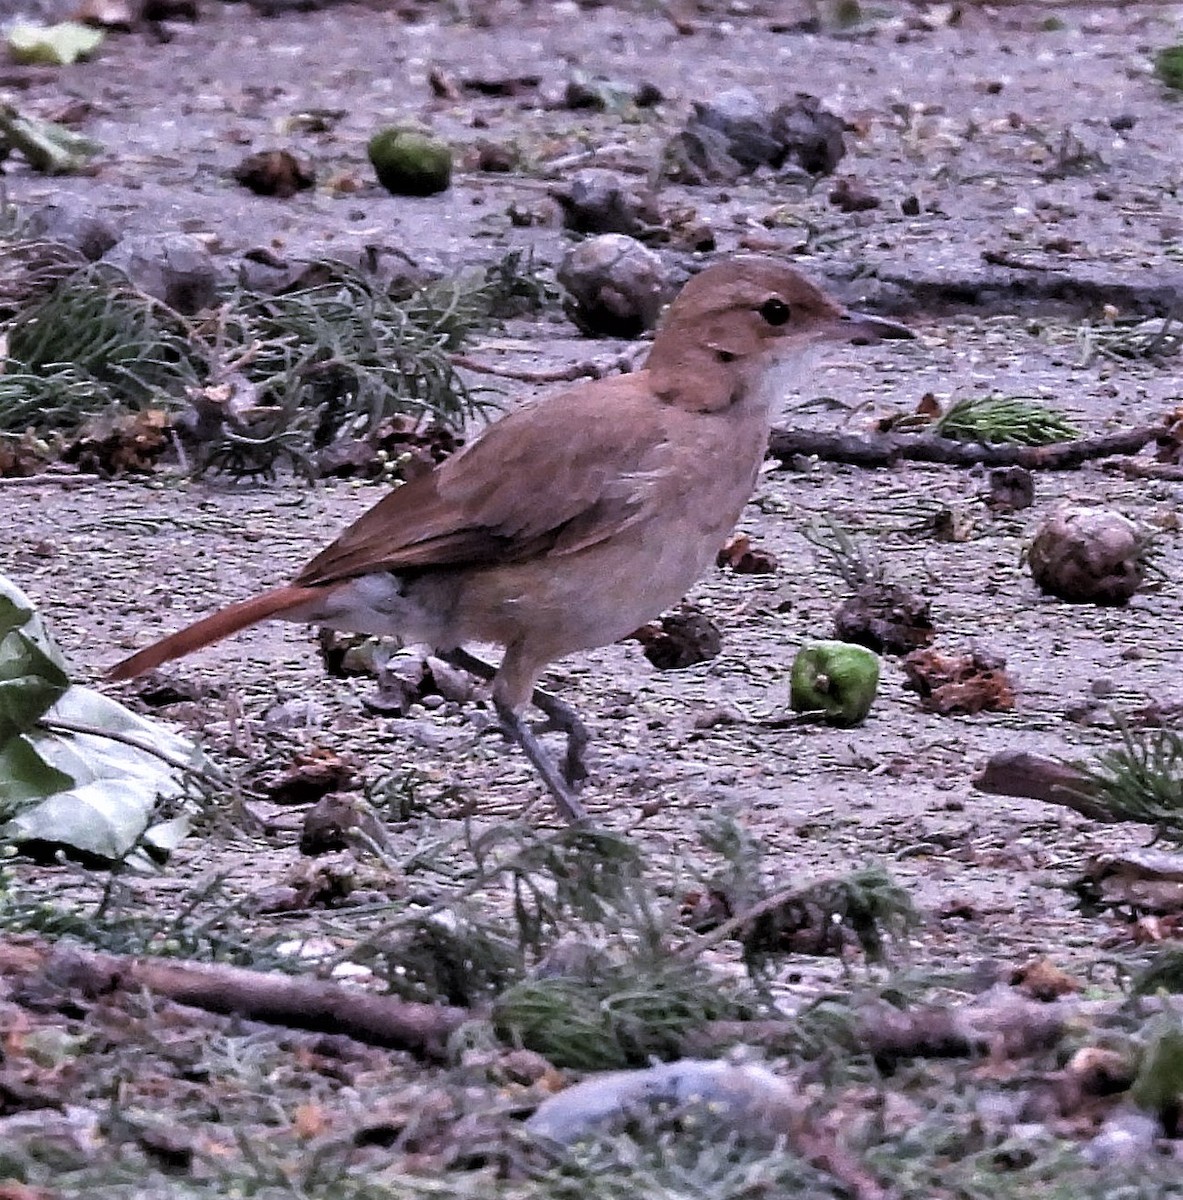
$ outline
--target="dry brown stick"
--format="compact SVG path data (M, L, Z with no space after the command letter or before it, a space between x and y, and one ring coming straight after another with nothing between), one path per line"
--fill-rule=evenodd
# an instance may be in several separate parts
M535 369L515 368L482 362L465 355L453 354L450 359L455 366L481 373L520 382L539 384L563 382L573 382L582 378L600 379L614 371L629 372L632 368L632 357L627 355L622 355L607 363L586 361L549 369Z
M1061 761L1021 751L1004 751L992 755L981 772L972 781L976 789L994 794L1027 797L1066 807L1091 819L1112 824L1118 819L1100 803L1096 786L1085 772Z
M1131 478L1143 478L1170 481L1183 481L1183 464L1153 461L1127 460L1104 465L1105 469L1119 473Z
M902 1010L882 1001L858 1006L855 1022L843 1037L851 1045L890 1062L915 1057L940 1058L965 1057L993 1048L1013 1057L1053 1044L1080 1009L1072 999L1054 1003L1033 1000L1010 990L962 1004L925 1004ZM761 1047L773 1053L789 1053L801 1047L801 1021L772 1019L761 1021L712 1021L689 1034L681 1047L684 1054L711 1053L737 1042Z
M474 1015L466 1008L410 1002L326 981L214 964L102 954L75 947L48 949L33 945L0 941L0 976L42 970L48 983L92 997L145 990L197 1008L295 1028L345 1034L363 1042L400 1049L424 1059L443 1059L449 1035Z
M986 444L942 437L928 433L913 434L891 433L858 435L809 430L775 428L769 440L769 455L782 461L798 456L815 456L821 459L866 467L891 466L904 459L958 466L1020 466L1030 469L1070 470L1087 461L1113 456L1135 454L1164 433L1167 426L1162 422L1110 434L1035 447L1004 443Z

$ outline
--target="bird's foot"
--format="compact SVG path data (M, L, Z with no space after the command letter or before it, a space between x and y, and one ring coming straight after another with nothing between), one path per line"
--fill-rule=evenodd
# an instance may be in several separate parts
M566 764L561 771L546 752L537 736L517 712L495 700L494 703L503 732L507 738L517 743L538 772L554 800L561 816L572 825L586 824L589 818L586 810L576 796L574 788L566 776Z
M585 755L590 739L590 733L573 706L541 688L534 688L531 699L533 704L548 719L534 728L533 733L561 732L567 736L567 745L560 769L567 784L577 789L590 777ZM494 679L496 668L463 648L457 648L444 656L454 665L487 681ZM518 740L513 735L507 734L513 740Z
M578 788L590 777L585 755L590 739L587 728L573 707L552 694L535 688L531 701L547 718L546 722L537 728L536 732L560 732L565 734L567 739L566 751L561 766L562 773L568 784Z

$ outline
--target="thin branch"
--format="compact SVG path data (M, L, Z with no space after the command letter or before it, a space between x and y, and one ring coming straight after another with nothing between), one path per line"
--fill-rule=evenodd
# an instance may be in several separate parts
M1064 470L1076 468L1084 462L1114 456L1135 454L1167 432L1165 421L1114 433L1035 447L1004 443L982 444L928 434L891 433L856 435L820 431L778 428L771 431L769 454L783 461L800 455L865 467L887 467L903 460L962 466L1020 466L1030 469Z
M403 1049L421 1059L442 1060L450 1034L475 1015L469 1009L412 1002L361 991L350 985L224 965L149 957L139 958L99 953L64 944L53 949L26 945L0 945L0 969L3 973L43 971L65 995L109 996L114 992L150 992L205 1011L234 1015L283 1026L344 1034L369 1044Z
M454 366L473 371L515 381L536 384L571 382L584 378L600 379L614 372L626 373L634 369L634 354L622 354L606 363L600 363L588 360L561 367L539 370L521 369L485 363L462 354L452 354L451 359Z

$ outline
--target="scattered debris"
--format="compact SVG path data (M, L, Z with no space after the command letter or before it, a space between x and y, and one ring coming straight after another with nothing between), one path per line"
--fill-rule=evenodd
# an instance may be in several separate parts
M1011 443L979 443L928 434L887 433L876 435L841 434L815 430L775 428L770 435L770 455L786 462L809 456L866 467L889 467L901 461L933 462L959 466L998 466L1019 465L1031 470L1070 470L1088 461L1120 455L1134 455L1167 433L1164 422L1115 433L1043 446L1030 446Z
M651 192L631 186L614 172L592 168L577 172L567 184L555 189L551 193L562 209L564 226L574 232L584 234L600 234L617 233L640 239L660 228L661 214L655 197Z
M828 197L830 203L843 212L850 213L867 211L880 207L881 199L860 180L847 177L837 180Z
M390 654L376 663L377 688L365 698L364 702L369 711L400 717L408 716L413 706L432 690L432 683L428 671L425 651L421 648L410 647Z
M881 581L862 584L839 606L834 619L835 638L843 642L855 642L878 653L905 654L930 644L937 634L931 619L929 602L903 586Z
M1116 512L1065 505L1042 522L1034 537L1027 556L1032 578L1044 592L1073 603L1122 604L1133 596L1144 581L1146 572L1146 538L1134 522Z
M1167 87L1176 90L1183 90L1183 43L1159 49L1154 60L1154 69L1157 76Z
M1073 889L1091 908L1118 909L1131 914L1183 914L1183 853L1148 847L1121 852L1099 854L1090 858L1081 877L1074 882Z
M25 219L25 228L28 235L75 248L89 261L97 261L119 241L120 233L110 219L100 211L79 198L64 195L51 202L33 209Z
M845 153L843 120L823 108L817 98L799 93L796 99L769 110L746 88L733 88L708 101L695 101L693 114L684 130L673 137L663 152L662 174L674 181L693 185L731 183L763 166L778 170L790 165L811 176L831 173Z
M905 688L919 693L924 708L942 715L973 715L984 711L1001 712L1014 710L1016 701L1014 685L1006 669L1006 661L1003 656L975 648L966 653L950 654L933 649L917 649L901 660L906 676Z
M987 474L987 490L983 498L988 508L997 513L1010 513L1031 507L1034 502L1035 490L1034 477L1030 471L1020 466L992 468Z
M476 159L472 164L476 170L489 173L507 174L518 170L522 164L522 155L517 147L509 143L492 141L488 139L480 139L476 146Z
M438 422L423 423L407 415L396 414L380 424L366 438L338 438L315 454L314 461L318 477L356 478L393 480L398 479L408 480L430 469L460 448L465 441L456 431Z
M789 953L842 956L859 949L871 962L883 959L888 943L903 936L918 918L908 893L879 868L873 866L839 877L769 893L763 885L753 890L747 879L737 894L733 883L711 888L686 913L687 922L702 936L682 953L696 954L727 939L740 941L748 968L759 971L770 955Z
M629 110L651 108L661 103L664 98L660 90L654 84L647 82L636 84L612 80L601 76L590 77L583 75L577 75L565 84L561 100L562 107L572 110L608 111L625 112Z
M1144 1055L1137 1077L1130 1089L1130 1098L1136 1105L1158 1118L1167 1137L1178 1138L1183 1131L1183 1024L1177 1011L1166 1010L1157 1020L1153 1038Z
M370 650L368 667L365 654L351 657L347 651L338 673L362 673L376 675L377 689L362 701L369 710L391 716L407 717L415 705L432 696L463 704L476 693L476 685L468 673L419 647L410 647L387 654L371 641L361 644Z
M103 256L102 261L118 269L140 290L181 314L194 314L213 304L220 277L215 260L206 245L197 237L181 233L130 235L123 239Z
M1118 722L1123 744L1098 755L1091 763L1066 763L1017 750L994 754L974 783L979 789L1000 794L1028 796L1069 807L1092 819L1105 822L1138 821L1155 827L1158 835L1183 844L1183 736L1169 729L1153 728L1135 733L1124 720Z
M722 636L716 625L700 610L688 604L635 631L628 640L640 642L646 658L659 670L676 670L692 666L717 656L722 647Z
M467 1010L436 1004L419 1004L312 977L302 978L276 972L254 971L234 966L149 957L129 957L90 952L75 944L64 943L52 951L30 946L0 948L0 972L43 970L59 989L68 989L70 996L111 996L117 992L137 993L145 991L209 1011L235 1013L245 1018L300 1028L327 1029L376 1044L403 1050L432 1062L443 1058L448 1037L471 1016Z
M312 803L331 793L345 789L353 783L356 773L352 764L331 750L317 748L298 755L291 765L267 779L263 785L264 794L274 803L288 805Z
M17 150L34 170L48 174L67 174L80 172L88 168L91 159L103 149L100 143L70 130L63 125L26 116L9 104L0 104L0 158L9 150Z
M60 654L26 596L10 581L0 576L0 816L5 840L50 857L62 851L104 862L123 862L145 868L165 857L186 834L190 822L183 813L165 811L182 797L188 776L201 768L201 756L190 743L91 689L72 684Z
M141 16L142 0L91 0L82 0L75 12L75 18L82 23L104 29L129 32L134 28Z
M41 473L54 457L50 445L31 432L27 431L20 435L0 434L0 478L8 479L19 478L30 478Z
M314 803L304 816L298 845L300 853L308 857L316 857L345 850L350 846L352 833L365 819L359 810L356 798L327 793Z
M457 86L438 67L432 69L429 80L433 91L442 98L455 99L463 95L498 98L519 98L536 92L542 81L542 76L531 73L498 77L473 76L462 79Z
M1081 984L1045 958L1039 958L1016 969L1011 974L1010 983L1019 991L1033 999L1044 1002L1051 1002L1080 991Z
M301 161L287 150L269 150L251 154L240 162L233 170L233 178L255 194L283 198L289 198L315 185L315 173L308 164Z
M1098 790L1087 771L1079 766L1023 751L1008 750L994 753L973 781L974 788L993 794L1028 797L1065 806L1094 820L1111 821L1117 819L1104 806L1098 796Z
M742 533L737 533L730 537L717 556L716 565L721 568L727 568L737 574L771 574L778 570L779 564L776 556L769 551L760 547L754 546L749 535Z
M800 1112L803 1102L796 1088L757 1064L734 1065L725 1061L683 1059L638 1070L614 1072L593 1076L544 1101L526 1123L527 1130L535 1136L567 1144L578 1142L608 1125L636 1117L645 1108L675 1107L692 1119L695 1109L722 1120L724 1126L745 1136L771 1139L788 1134Z
M77 465L80 471L106 478L150 474L164 455L171 451L173 420L170 414L157 407L134 413L107 413L90 418L65 442L60 457L63 462Z
M5 38L10 57L16 62L23 64L40 64L54 66L68 65L93 54L104 41L103 31L72 21L45 26L17 24L8 27Z

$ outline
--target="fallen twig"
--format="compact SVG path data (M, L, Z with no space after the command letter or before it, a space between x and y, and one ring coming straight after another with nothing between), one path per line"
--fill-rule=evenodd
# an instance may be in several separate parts
M981 772L972 781L976 789L994 794L1027 797L1063 806L1094 820L1111 824L1119 819L1100 801L1096 784L1086 772L1061 761L1021 751L1004 751L992 755Z
M561 367L535 370L496 365L482 362L463 354L453 354L450 358L456 367L515 381L536 384L571 382L584 378L599 379L615 372L627 373L633 369L633 355L623 354L604 364L589 360Z
M932 1004L901 1009L882 1000L857 1006L853 1022L841 1034L844 1044L890 1062L915 1057L943 1058L976 1055L988 1050L1014 1058L1055 1043L1070 1022L1079 1017L1081 1002L1069 998L1053 1003L1028 998L1011 989L998 989L961 1005ZM738 1042L758 1046L770 1053L788 1053L800 1048L802 1033L801 1020L713 1021L687 1038L682 1051L687 1054L709 1053Z
M1140 460L1125 460L1103 464L1103 469L1115 472L1130 478L1140 478L1170 481L1183 481L1183 464Z
M982 444L928 434L885 433L856 435L810 430L775 428L770 435L769 454L783 461L800 455L866 467L891 466L902 460L930 462L958 466L1020 466L1030 469L1071 470L1084 462L1113 456L1135 454L1167 431L1165 421L1114 433L1035 447L1004 443Z
M449 1035L473 1016L468 1009L404 1001L390 996L371 994L325 980L302 978L223 965L154 958L136 958L87 951L76 946L53 948L7 942L0 943L0 974L41 972L49 984L91 997L145 990L200 1009L296 1028L345 1034L363 1042L401 1049L423 1059L442 1060Z

